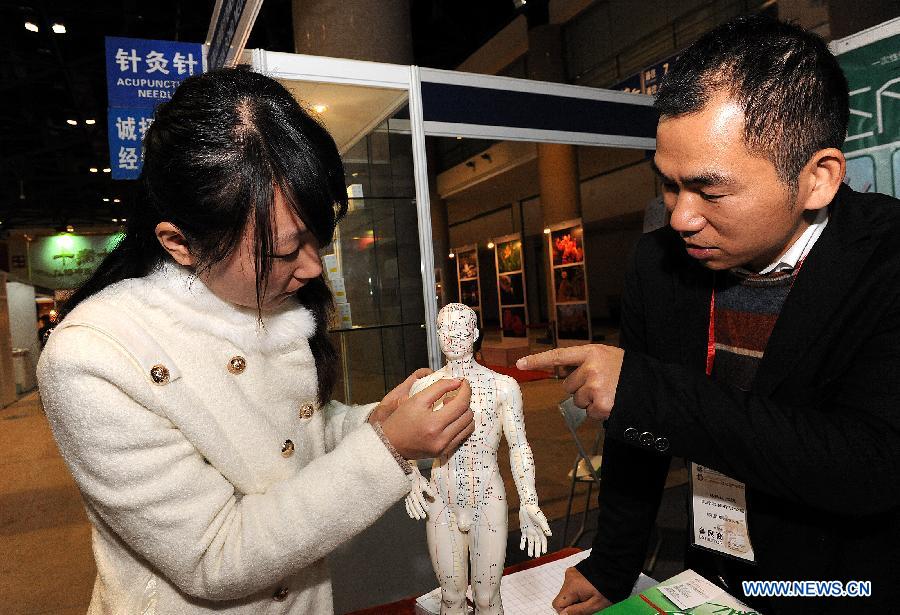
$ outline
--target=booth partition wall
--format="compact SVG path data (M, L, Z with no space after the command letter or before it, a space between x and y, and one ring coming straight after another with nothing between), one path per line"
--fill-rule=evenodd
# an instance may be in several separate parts
M600 147L632 150L638 162L654 150L656 118L651 97L569 85L395 65L253 50L249 53L253 68L284 83L302 103L315 112L335 137L344 160L351 210L340 224L334 244L325 251L325 263L338 304L339 317L331 329L342 354L342 381L336 396L355 403L377 399L416 368L427 365L436 370L442 362L435 329L436 314L443 301L458 300L457 263L452 260L453 248L469 244L457 213L440 211L443 239L436 242L432 229L432 196L444 207L448 183L457 182L456 196L467 194L474 203L479 191L464 177L439 177L432 167L433 186L429 182L426 136L456 141L474 139L490 147L471 161L460 161L470 178L492 164L488 177L510 172L504 182L515 186L517 173L534 183L535 149L547 144L564 144L593 150ZM498 276L480 280L497 295L490 312L481 314L488 323L506 321L502 341L514 344L533 314L556 321L552 299L573 304L565 312L587 311L587 298L578 285L591 274L573 260L554 287L547 280L554 241L570 250L566 258L583 259L585 239L580 219L566 218L573 230L537 243L532 227L548 225L539 214L540 195L519 193L498 217L509 221L495 224L497 242L478 240L477 258ZM517 156L532 156L528 165L513 165ZM556 292L562 283L569 293L562 301Z

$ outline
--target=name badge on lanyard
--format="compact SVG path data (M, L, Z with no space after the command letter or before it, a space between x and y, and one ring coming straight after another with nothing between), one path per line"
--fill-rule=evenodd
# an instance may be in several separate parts
M715 470L691 462L691 495L692 545L755 563L755 557L750 539L747 521L746 492L745 484ZM713 290L710 305L709 335L707 349L706 374L711 377L715 353L715 290Z
M751 562L756 562L748 530L746 508L746 488L745 484L713 469L691 462L691 473L692 545L710 550Z

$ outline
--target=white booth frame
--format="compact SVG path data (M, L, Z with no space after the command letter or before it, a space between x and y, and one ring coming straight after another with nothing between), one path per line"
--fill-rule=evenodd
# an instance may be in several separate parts
M654 100L650 96L571 85L409 66L277 52L256 49L249 52L252 69L276 79L361 86L406 91L409 108L423 293L428 358L431 369L442 367L442 357L436 332L437 300L434 290L435 282L431 216L425 136L456 137L642 149L655 150L655 138L535 128L424 120L422 83L444 84L480 89L527 93L567 99L621 103L641 107L652 106ZM393 114L398 108L394 108L384 117L378 118L373 127Z

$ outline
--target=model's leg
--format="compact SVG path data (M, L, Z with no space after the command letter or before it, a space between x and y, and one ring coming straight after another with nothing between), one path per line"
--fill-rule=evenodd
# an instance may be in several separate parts
M441 497L437 497L429 506L426 530L428 546L434 570L442 591L441 615L466 615L466 591L468 584L468 536L459 531L450 509Z
M500 596L500 583L505 561L507 537L507 508L501 479L497 475L491 482L499 482L499 492L496 487L492 490L494 495L488 498L476 516L476 520L471 531L470 559L472 564L472 580L473 594L477 615L502 615L503 611Z

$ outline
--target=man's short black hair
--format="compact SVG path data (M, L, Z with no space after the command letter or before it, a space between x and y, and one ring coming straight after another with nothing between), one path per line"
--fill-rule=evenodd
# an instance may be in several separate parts
M655 105L662 117L675 117L700 111L714 94L723 93L743 107L745 118L744 138L748 149L765 157L773 163L782 181L794 188L802 169L816 151L828 147L840 148L845 140L849 114L847 81L837 61L820 37L795 25L756 15L737 18L708 32L681 54L661 83Z

